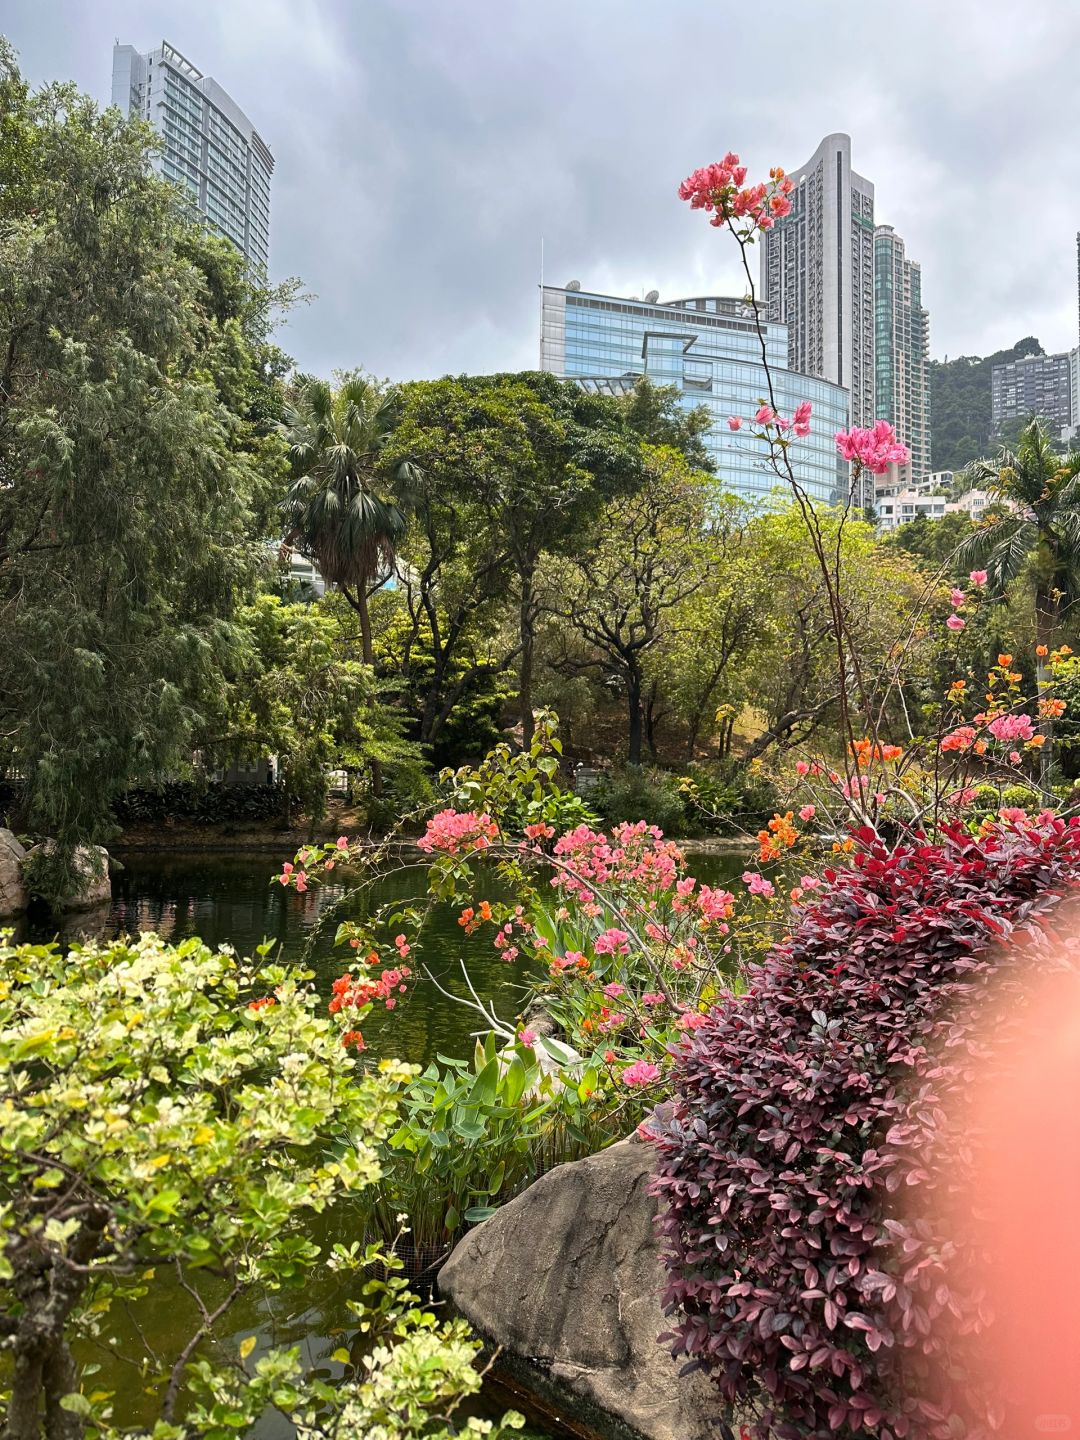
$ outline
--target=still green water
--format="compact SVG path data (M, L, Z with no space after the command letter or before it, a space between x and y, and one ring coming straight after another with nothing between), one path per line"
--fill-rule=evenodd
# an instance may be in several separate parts
M321 913L343 899L345 886L325 886L302 895L272 882L283 858L277 851L185 854L133 853L121 857L125 868L114 877L112 906L72 919L63 938L73 939L80 933L106 938L155 930L172 942L196 934L212 946L229 942L239 953L250 953L266 939L276 942L281 960L300 960ZM352 1281L341 1282L324 1270L301 1293L249 1298L230 1311L234 1344L255 1333L259 1350L282 1344L300 1345L305 1362L333 1376L342 1369L329 1358L355 1330L348 1303ZM424 1064L437 1054L469 1055L482 1020L474 1011L448 1000L428 977L420 974L393 1012L374 1011L362 1026L370 1052ZM467 938L456 922L457 910L440 906L427 924L421 961L444 989L467 996L460 963L465 962L476 993L510 1024L523 1008L530 968L528 961L503 962L482 934ZM151 1421L151 1403L135 1373L120 1357L140 1352L135 1332L119 1332L98 1357L103 1369L94 1383L116 1391L116 1418L129 1425ZM138 1323L147 1341L162 1354L175 1354L194 1327L193 1302L175 1286L158 1284L140 1307ZM335 919L357 918L388 901L421 898L425 888L422 868L386 876ZM333 946L333 923L320 935L308 958L319 990L329 998L331 982L347 967L351 951ZM708 883L729 882L745 868L746 856L731 853L696 856L690 869ZM361 1238L346 1208L324 1219L313 1239L324 1245ZM527 1435L546 1440L573 1433L532 1416ZM496 1391L482 1397L470 1413L499 1414L510 1402ZM291 1432L282 1420L269 1417L258 1432L259 1440L284 1440ZM27 922L18 938L50 939L49 929ZM498 898L499 888L492 876L477 898Z

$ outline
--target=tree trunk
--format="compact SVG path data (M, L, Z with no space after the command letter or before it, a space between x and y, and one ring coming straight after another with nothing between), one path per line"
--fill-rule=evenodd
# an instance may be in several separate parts
M645 713L647 746L654 761L658 759L658 752L656 736L656 731L660 718L657 713L658 685L654 679L650 687Z
M45 1440L80 1440L86 1431L82 1417L63 1408L59 1403L60 1398L79 1390L79 1374L71 1352L65 1340L61 1338L56 1343L46 1359L43 1372L46 1399L45 1420Z
M361 632L362 656L364 664L373 670L374 666L374 657L369 607L367 593L364 583L359 583L356 590L357 598L354 607L358 614ZM382 768L378 761L371 760L371 783L373 796L381 796L383 787Z
M640 765L643 733L643 713L640 676L632 669L627 684L629 727L628 764L636 766Z
M1037 645L1051 651L1054 647L1058 623L1058 610L1052 592L1040 585L1036 591L1035 604ZM1052 760L1053 738L1053 721L1048 717L1037 722L1038 731L1044 736L1044 742L1038 753L1038 775L1040 787L1049 795ZM1049 686L1052 678L1046 656L1037 656L1037 692L1039 696L1050 693Z
M3 1440L39 1440L41 1420L39 1407L42 1393L42 1378L43 1360L39 1351L17 1350L13 1370L12 1384L4 1427L0 1434Z
M519 695L519 708L523 748L528 748L531 744L534 732L534 721L531 695L534 659L533 577L531 572L521 576L521 596L519 616L521 647Z

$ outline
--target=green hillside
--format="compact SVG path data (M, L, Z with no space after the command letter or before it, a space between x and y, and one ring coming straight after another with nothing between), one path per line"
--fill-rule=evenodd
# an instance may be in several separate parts
M932 432L932 468L957 470L992 451L991 373L993 365L1029 355L1045 353L1036 337L1027 336L1010 348L985 357L962 356L950 361L930 361Z

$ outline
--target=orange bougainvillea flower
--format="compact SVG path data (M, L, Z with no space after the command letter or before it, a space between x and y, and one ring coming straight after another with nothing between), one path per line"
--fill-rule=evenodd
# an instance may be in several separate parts
M1011 654L998 654L998 666L1007 667L1011 665L1013 658Z
M1036 645L1035 652L1036 656L1042 658L1047 656L1048 652L1048 647L1044 644Z
M1039 701L1038 709L1040 716L1052 719L1060 718L1065 712L1067 705L1065 699L1055 698L1048 698Z
M1041 748L1046 742L1046 737L1040 734L1035 734L1028 743L1028 748Z
M1062 656L1068 656L1073 653L1071 649L1067 644L1063 644L1058 649L1058 653Z

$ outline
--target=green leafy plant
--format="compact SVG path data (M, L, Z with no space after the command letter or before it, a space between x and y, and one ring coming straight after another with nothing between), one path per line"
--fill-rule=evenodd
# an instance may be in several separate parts
M0 936L0 1329L11 1364L4 1433L11 1440L128 1434L131 1417L117 1412L112 1391L82 1360L86 1344L108 1341L116 1318L171 1292L194 1302L190 1332L165 1356L136 1323L132 1360L161 1417L156 1435L220 1437L248 1430L269 1405L291 1418L300 1434L381 1434L401 1440L463 1433L445 1418L457 1400L480 1385L472 1363L479 1348L461 1325L440 1325L404 1300L398 1285L368 1294L358 1318L376 1344L352 1379L334 1387L309 1374L297 1348L269 1348L250 1363L257 1339L229 1340L230 1312L243 1295L300 1289L324 1258L311 1233L311 1220L345 1196L361 1194L380 1179L379 1146L393 1130L401 1086L416 1072L392 1060L362 1069L303 972L210 950L195 939L172 947L150 933L136 942L75 946L65 955L54 946L11 946ZM360 1268L377 1263L393 1276L394 1260L377 1248L350 1259Z

